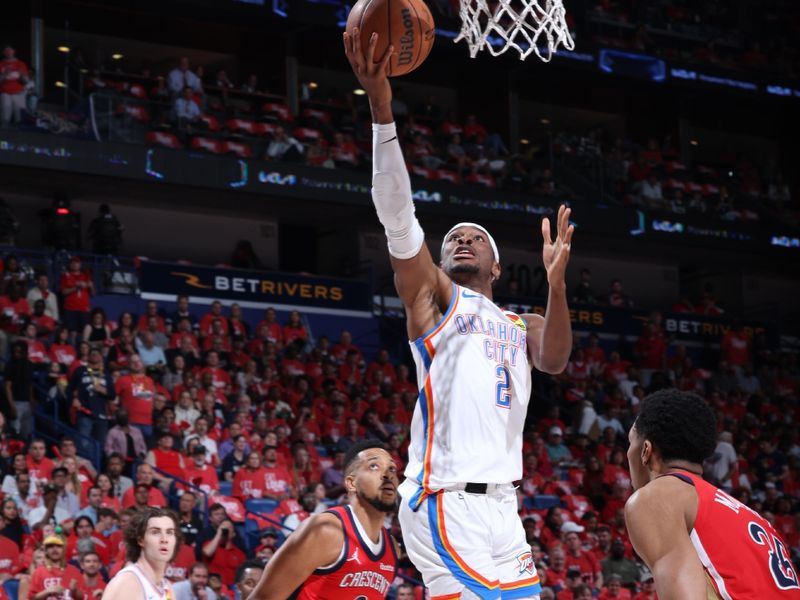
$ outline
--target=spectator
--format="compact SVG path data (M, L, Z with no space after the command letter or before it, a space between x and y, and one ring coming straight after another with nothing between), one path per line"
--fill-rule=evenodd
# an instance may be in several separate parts
M16 285L10 285L7 291L7 295L0 296L0 353L0 359L5 359L9 337L13 338L20 334L22 326L27 322L30 314L30 309L26 300L22 297L20 287Z
M193 546L197 536L204 526L202 520L197 513L197 494L191 490L185 490L180 498L178 514L179 512L180 527L183 543L189 545Z
M630 600L631 596L629 589L622 587L620 574L611 574L609 578L607 586L603 589L598 597L598 600L610 600L614 599L623 600Z
M102 308L98 307L91 310L90 314L89 321L83 329L81 338L83 342L88 342L91 348L100 350L101 354L105 352L108 346L111 342L111 329L107 323L105 313Z
M258 583L264 570L264 562L259 559L251 559L238 566L235 577L235 586L240 598L248 598L250 594Z
M713 454L704 462L704 476L709 482L718 487L730 490L734 485L731 479L731 475L737 470L738 458L736 451L732 444L733 440L733 436L729 431L724 431L719 434L718 441Z
M42 489L42 496L43 500L42 505L30 511L28 523L31 529L34 530L49 524L60 525L64 526L73 519L73 515L61 507L57 506L59 491L55 485L48 483Z
M112 213L109 205L104 203L99 206L98 212L98 216L90 222L87 234L87 236L92 243L92 252L96 254L105 254L114 255L119 254L120 248L122 244L122 233L124 229L118 218Z
M219 321L222 328L222 333L225 337L229 335L229 328L227 319L223 315L221 302L217 301L213 301L211 306L211 310L202 317L199 324L199 334L202 338L213 334L213 325L215 321Z
M52 472L52 484L56 487L57 493L57 508L62 508L70 515L76 515L80 509L80 500L78 495L67 489L68 470L63 467L55 467Z
M722 356L734 369L738 374L741 370L742 366L750 362L750 351L752 343L749 335L743 328L740 321L737 319L732 323L730 328L723 335L721 346Z
M206 460L207 463L217 465L219 464L218 449L216 441L209 436L210 421L208 416L202 415L195 420L194 432L185 438L185 443L187 447L189 443L192 439L196 439L199 443L203 445L207 451Z
M611 281L611 289L607 301L610 306L624 308L629 308L633 306L632 300L623 292L622 281L619 279L615 279Z
M209 574L209 570L206 564L202 562L196 562L190 569L188 579L176 582L173 586L174 595L175 600L217 600L217 596L213 590L208 586Z
M85 366L79 366L72 374L67 392L67 398L71 399L72 407L75 411L78 430L82 435L80 439L83 453L89 455L91 451L91 445L88 438L102 441L106 439L115 398L114 382L110 374L105 370L101 350L94 347L89 353L89 364Z
M252 498L261 498L266 496L266 473L262 467L261 462L261 456L258 451L253 450L247 456L246 461L242 468L238 469L233 477L232 494L235 497L245 501Z
M118 455L121 463L119 473L122 474L122 467L126 461L131 465L137 460L144 459L147 452L147 447L141 429L130 425L128 409L123 406L117 409L115 417L116 425L109 430L105 440L104 450L110 461L114 455ZM130 465L126 471L130 474ZM115 476L112 476L112 481L115 481Z
M66 563L65 554L65 544L63 539L56 535L50 535L44 539L45 557L45 565L37 567L33 572L31 576L29 593L31 597L37 600L61 597L82 598L84 593L83 586L83 578L79 570L74 566ZM67 597L65 592L70 593Z
M607 585L612 592L614 582L626 586L635 586L639 580L639 570L635 562L625 557L625 543L620 539L614 539L611 543L610 556L601 561L603 580L607 582ZM613 598L618 596L607 596Z
M91 519L92 524L96 526L99 521L99 511L102 507L103 499L103 491L98 487L93 485L93 486L89 488L87 495L88 504L77 513L75 517L85 516Z
M164 324L168 327L170 332L174 332L178 330L178 326L181 320L185 319L189 321L190 327L189 332L198 331L198 319L190 310L189 296L184 295L179 295L176 300L177 306L174 312L167 316Z
M199 106L195 101L193 91L191 87L187 86L183 90L180 96L175 99L173 107L173 118L179 129L191 131L191 126L199 123L202 112Z
M45 314L46 305L44 300L39 299L33 303L33 312L30 316L30 323L34 326L36 337L41 338L50 339L51 334L53 334L57 326L55 320Z
M174 449L174 439L172 435L169 431L158 433L157 442L157 447L148 451L145 460L150 466L154 467L153 477L164 490L169 490L171 484L175 477L186 480L185 465L183 455Z
M137 487L144 487L144 506L164 507L167 506L167 501L163 494L154 483L154 479L155 473L152 467L146 463L141 463L136 470L136 484L125 492L122 499L122 504L123 508L130 508L137 502L135 495Z
M192 94L197 94L201 96L204 94L200 78L190 70L190 63L188 57L181 57L178 66L168 73L167 80L167 87L173 98L177 98L181 93L182 95L187 87Z
M207 452L205 447L201 444L197 444L193 449L191 453L191 460L185 470L185 478L192 484L198 487L207 494L212 495L219 489L219 482L216 469L208 464L206 457Z
M335 132L333 144L330 147L330 156L337 168L355 168L359 166L359 148L350 140L346 138L342 132Z
M59 286L62 294L64 311L63 318L64 326L69 330L73 340L77 333L82 331L89 322L89 315L91 307L90 296L94 294L94 285L90 275L86 272L81 270L81 259L77 256L72 256L69 260L69 267L67 272L62 275Z
M226 71L221 69L222 70L218 70L215 82L216 87L222 88L223 92L227 90L233 89L235 87L229 78Z
M27 470L37 485L50 481L52 472L55 466L52 460L46 456L45 443L41 438L36 438L31 441L26 459Z
M12 122L17 124L21 123L21 112L25 107L26 90L25 86L28 80L29 74L26 64L15 56L15 50L10 44L5 44L3 50L3 59L0 63L0 126L6 127Z
M112 496L120 501L126 492L133 487L133 481L127 476L122 473L125 471L125 455L118 452L109 452L108 437L106 443L106 473L111 483ZM143 458L146 452L146 448L138 430L130 430L139 434L141 453L138 455ZM117 414L117 426L119 429L120 417L120 411L124 413L124 410L120 409ZM131 446L136 445L131 442Z
M647 208L656 209L662 208L663 202L663 195L661 183L658 179L655 173L651 171L648 176L647 179L641 182L640 191L640 195L642 200L642 204Z
M253 94L259 93L259 83L257 75L251 73L241 87L241 91Z
M33 410L35 403L33 380L33 369L27 355L27 344L20 340L12 344L11 358L5 368L4 378L5 404L3 412L11 421L14 429L24 440L30 436L33 426Z
M12 287L16 287L22 296L28 286L28 282L30 269L27 265L23 266L15 254L9 253L5 258L5 264L2 265L2 280L0 284L2 288L2 293L7 294Z
M47 209L42 209L39 213L42 223L42 240L44 245L55 250L67 249L74 250L80 248L80 213L72 209L69 197L62 191L57 191L54 195L51 207Z
M19 231L19 223L11 209L6 203L5 199L0 196L0 245L9 246L16 246L16 235Z
M145 374L145 366L140 356L135 354L130 359L130 374L120 376L116 381L115 388L121 407L125 408L130 416L130 424L138 428L146 439L152 435L153 415L153 401L156 390L154 381Z
M573 302L589 304L596 304L597 300L595 295L591 288L591 271L587 268L582 268L580 272L580 280L576 286L573 296Z
M160 380L162 375L166 369L166 356L162 348L156 345L154 332L149 331L144 331L137 337L135 342L137 352L143 363L148 374L153 377Z
M234 584L236 568L239 564L243 563L246 557L243 550L244 546L226 512L225 508L220 504L213 504L208 511L208 519L209 525L198 535L195 546L196 558L206 563L213 572L220 574L225 585L230 585Z
M100 573L100 571L103 566L99 554L95 551L89 551L84 553L79 557L79 561L82 573L82 579L81 583L85 593L86 600L99 600L107 584Z
M26 522L30 523L30 512L34 509L41 507L43 504L43 498L31 485L32 479L29 473L26 472L22 473L17 473L14 477L16 492L6 492L11 499L16 503L19 512L21 516Z
M549 431L548 440L546 446L548 456L551 463L555 466L572 461L572 456L570 450L563 442L563 432L560 427L554 426Z
M295 138L287 135L283 127L277 127L274 132L272 139L267 147L266 156L267 160L283 160L289 162L303 162L304 146Z
M569 520L562 525L562 532L564 532L564 541L566 546L565 561L568 569L573 568L578 569L582 581L593 588L598 589L602 587L603 583L602 569L599 562L592 553L583 551L582 544L579 534L583 532L584 528L579 526Z

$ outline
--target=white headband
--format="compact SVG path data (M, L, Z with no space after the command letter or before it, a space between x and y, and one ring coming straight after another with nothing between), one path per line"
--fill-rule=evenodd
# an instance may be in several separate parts
M452 227L444 236L440 252L442 255L444 251L444 247L452 233L456 230L462 227L471 227L482 231L488 238L488 240L493 250L495 262L500 262L498 249L494 240L490 233L483 226L470 222L461 222Z

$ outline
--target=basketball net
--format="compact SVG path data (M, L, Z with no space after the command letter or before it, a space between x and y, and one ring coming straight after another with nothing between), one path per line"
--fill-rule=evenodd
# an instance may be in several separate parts
M460 0L460 16L462 20L462 28L455 42L466 40L469 46L471 58L475 58L478 52L485 49L493 56L497 56L512 48L518 51L521 61L534 52L543 62L549 62L560 44L567 50L574 50L574 42L569 32L566 20L566 12L562 0Z

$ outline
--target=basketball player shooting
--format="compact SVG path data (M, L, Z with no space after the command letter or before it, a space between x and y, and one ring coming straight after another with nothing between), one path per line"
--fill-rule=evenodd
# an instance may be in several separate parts
M708 404L697 395L670 389L657 392L644 399L638 416L630 431L628 456L634 493L625 504L625 515L628 532L637 554L647 563L653 574L659 600L704 600L712 598L726 600L795 600L800 598L797 570L789 560L790 550L766 519L702 478L703 463L715 450L717 433L715 416Z
M352 447L345 458L344 481L349 505L336 507L306 520L288 538L268 563L259 582L247 600L285 600L291 596L296 600L326 600L350 598L365 600L378 600L386 597L396 573L397 550L394 540L383 525L387 515L396 509L398 476L396 466L390 454L376 440L367 440Z
M565 280L573 228L569 223L570 209L559 208L555 241L551 236L549 219L542 221L543 258L550 287L545 317L533 314L517 315L500 309L492 302L492 287L501 275L498 249L487 229L475 223L459 223L447 233L441 246L441 265L435 265L414 212L410 184L391 111L392 92L386 73L392 47L375 63L376 33L371 36L368 47L362 49L358 30L344 33L345 53L370 102L373 120L373 202L385 230L398 293L406 309L407 328L422 390L412 420L406 479L400 487L401 500L399 515L406 549L435 600L462 598L536 598L541 588L518 514L513 481L522 478L522 432L531 391L531 364L546 373L560 373L567 365L572 339Z
M102 596L102 600L174 600L174 594L170 583L164 576L168 563L174 560L179 548L180 538L179 522L176 514L169 509L149 507L136 513L131 519L124 532L127 564L109 583Z

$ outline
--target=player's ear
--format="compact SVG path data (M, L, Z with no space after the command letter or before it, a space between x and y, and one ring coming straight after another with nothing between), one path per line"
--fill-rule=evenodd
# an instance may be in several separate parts
M492 284L496 283L500 279L502 272L502 268L498 262L494 262L491 270L492 278Z
M347 493L353 493L356 491L355 480L355 476L352 474L350 474L345 477L344 481L344 485Z
M651 461L653 453L653 448L652 444L649 440L645 440L642 445L642 447L640 455L643 466L648 466L648 463Z

